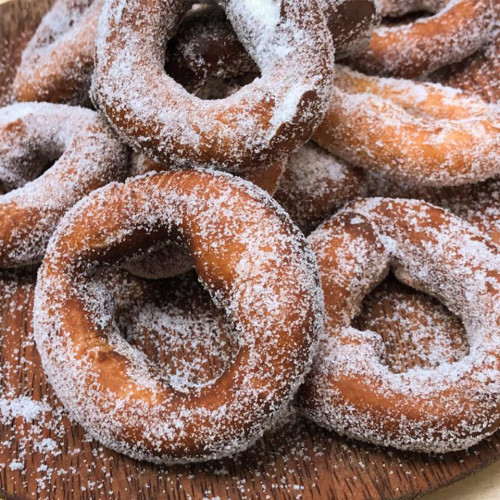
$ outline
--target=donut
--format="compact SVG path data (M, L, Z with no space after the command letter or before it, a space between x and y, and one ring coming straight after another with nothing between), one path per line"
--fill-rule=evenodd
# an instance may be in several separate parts
M393 25L382 25L374 30L368 47L351 61L353 67L366 73L412 78L428 74L444 66L457 62L474 53L491 39L496 15L493 0L464 0L422 1L409 2L409 11L413 11L416 5L426 9L431 15L405 23ZM389 2L382 11L392 10L399 14L408 12L405 1L396 0L396 2Z
M114 180L123 180L128 172L128 151L111 130L101 120L95 112L81 108L49 103L19 103L0 109L0 180L7 193L0 195L0 267L16 267L34 264L42 260L49 239L63 214L80 199L92 191Z
M212 4L205 4L200 8L193 10L185 16L176 36L170 43L167 53L166 72L190 91L195 91L205 85L210 78L232 78L244 75L258 75L259 68L244 48L226 17L223 10ZM319 4L323 8L334 43L336 59L341 59L359 52L367 45L377 20L377 14L374 2L370 0L319 0Z
M104 0L59 0L47 14L26 50L18 72L16 87L16 97L18 101L47 101L86 105L89 101L88 95L94 64L94 47L98 18ZM175 38L169 44L167 63L167 72L182 83L186 81L201 86L199 77L204 65L212 61L211 72L219 68L222 60L226 63L225 72L234 71L239 75L243 72L258 72L257 66L244 50L229 24L224 18L222 10L212 3L199 3L186 15ZM334 40L336 58L343 58L358 52L367 44L377 20L376 8L373 0L319 0L323 8ZM190 44L194 46L202 58L197 63L189 57L185 46Z
M310 419L322 426L348 436L380 445L421 452L446 452L468 448L496 431L500 424L500 339L498 332L500 321L500 253L490 240L481 236L465 222L446 211L419 200L372 198L349 204L309 236L308 242L317 257L325 300L325 332L312 370L299 394L300 407ZM393 373L383 361L384 344L374 332L357 330L350 325L365 295L385 278L390 268L404 284L439 298L464 324L469 346L468 354L453 364L446 361L432 369L414 367L403 373Z
M284 0L280 4L267 0L256 6L248 0L224 2L225 11L245 46L262 71L263 75L227 99L215 101L204 101L189 93L164 72L164 42L172 37L185 9L185 1L150 0L147 4L139 0L133 0L123 4L122 0L109 0L105 4L100 21L96 45L96 66L93 77L92 96L95 103L125 141L155 161L174 161L180 164L210 165L229 170L233 173L256 166L281 160L299 148L311 135L326 110L332 81L333 48L324 17L315 0L298 3L291 0Z
M93 192L68 212L53 235L39 274L35 294L34 317L34 335L45 372L55 392L73 418L83 426L91 436L110 448L138 459L167 464L200 461L231 455L251 445L289 405L311 364L317 338L321 334L323 302L315 260L303 237L276 202L249 183L226 174L187 170L135 177L122 184L113 183ZM213 383L182 389L165 381L119 333L113 319L113 302L93 277L98 266L118 262L160 240L184 241L188 247L198 276L216 305L224 310L231 323L239 348L237 357Z
M361 169L350 166L337 159L332 155L311 142L302 147L298 152L291 156L274 197L287 212L298 227L306 234L334 213L334 211L350 199L361 196L365 193L365 174Z
M88 102L88 91L94 64L93 60L95 36L99 17L104 0L58 0L42 20L33 37L24 51L14 82L14 95L17 101L43 101L73 104L84 104Z
M436 84L367 76L337 65L335 85L329 109L325 118L313 136L313 140L336 156L352 164L383 173L391 177L417 185L437 186L456 185L480 181L500 174L500 108L496 105L486 103L479 97Z

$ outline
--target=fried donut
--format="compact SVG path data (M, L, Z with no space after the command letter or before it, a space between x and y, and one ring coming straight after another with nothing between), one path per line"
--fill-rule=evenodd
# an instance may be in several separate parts
M0 180L6 190L14 189L0 197L0 267L16 267L38 263L42 258L49 239L63 214L82 197L111 181L124 179L128 172L128 151L111 130L100 119L95 112L81 108L45 103L19 103L0 109Z
M104 0L59 0L46 16L26 51L18 73L16 91L17 101L35 101L68 102L74 104L86 104L94 65L94 45L97 28L97 20ZM218 7L210 3L200 3L184 19L179 32L169 45L166 70L178 81L203 85L199 78L203 66L211 61L215 64L211 71L219 67L222 60L226 63L225 71L236 71L238 76L243 72L258 72L257 66L245 51ZM323 8L334 40L336 59L357 53L366 46L377 21L377 15L374 0L319 0ZM186 50L192 43L201 58L195 63Z
M375 29L369 44L365 51L357 55L351 62L355 68L367 73L412 78L430 73L444 66L461 60L478 50L491 39L495 17L495 11L492 0L445 0L441 2L415 2L421 6L429 8L431 16L418 19L413 22L391 26L382 26ZM416 3L410 1L409 6L412 11ZM407 2L395 2L400 6L404 6ZM431 8L438 6L437 11Z
M135 458L164 463L194 462L230 455L247 447L256 440L290 402L310 366L316 338L322 329L322 296L315 260L304 239L276 202L249 183L225 174L186 170L133 178L123 184L114 183L92 193L66 215L53 236L40 271L35 294L34 335L46 374L57 395L73 417L95 438L110 448ZM93 278L93 272L100 264L114 262L165 239L183 240L188 246L200 279L216 304L225 309L238 341L239 349L236 358L215 382L183 391L169 384L120 336L113 319L113 303Z
M297 3L291 0L284 0L278 4L269 0L260 3L258 8L244 0L228 0L223 2L226 13L248 51L264 74L227 99L216 101L203 101L188 93L164 72L164 41L172 37L185 9L185 1L148 0L146 4L140 0L109 0L105 4L98 29L95 70L93 80L92 95L95 103L127 142L155 161L173 161L180 164L210 165L235 172L280 160L297 150L311 135L326 111L332 82L333 45L324 17L315 0Z
M329 110L324 120L313 136L313 140L336 156L352 164L384 173L394 178L418 185L441 186L462 184L481 181L500 173L500 107L486 103L478 97L442 85L387 78L370 77L336 66L336 82Z
M191 11L184 19L175 38L169 44L166 66L167 73L189 90L195 91L205 85L210 78L232 78L247 74L256 75L260 72L258 67L244 48L222 10L214 5L206 4L201 8ZM319 0L319 4L323 8L334 43L336 59L341 59L359 52L367 45L377 20L376 8L373 0Z
M88 91L94 64L93 60L95 36L99 17L104 0L58 0L42 20L35 34L23 53L22 59L14 83L14 94L17 101L43 101L76 104L85 104L88 100Z
M292 219L303 232L307 233L328 217L347 200L363 195L365 191L365 173L360 169L347 165L311 142L307 144L291 157L275 194L275 198L289 214Z
M300 395L301 406L306 414L320 425L349 436L381 445L422 452L446 452L467 448L496 431L500 424L500 337L498 333L500 322L500 255L489 239L481 237L466 223L448 212L421 201L374 198L350 204L311 235L308 241L318 260L325 299L326 333L312 371ZM388 274L389 267L406 284L437 297L463 321L469 343L469 354L455 363L444 362L434 369L413 368L403 373L394 373L380 360L384 344L374 332L357 330L349 326L359 309L363 297Z

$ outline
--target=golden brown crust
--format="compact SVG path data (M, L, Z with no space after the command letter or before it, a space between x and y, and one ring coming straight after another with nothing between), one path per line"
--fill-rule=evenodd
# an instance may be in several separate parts
M228 175L189 170L163 173L135 178L124 184L112 184L91 194L65 217L52 241L40 272L35 301L35 336L45 370L57 394L75 419L106 446L137 458L166 463L206 460L231 454L243 449L256 440L289 403L310 365L315 338L321 327L322 306L318 275L313 256L299 232L274 202L250 184ZM165 239L181 239L189 248L197 273L215 302L226 310L239 342L239 351L232 363L217 380L187 390L165 382L119 335L111 319L110 302L92 279L93 272L100 263L114 262Z
M285 0L278 6L273 3L265 4L270 12L253 11L245 2L229 0L225 6L226 12L244 44L261 68L263 75L229 98L215 101L203 101L188 93L163 72L164 55L163 45L158 42L172 37L185 8L185 1L178 0L172 5L164 0L132 1L123 6L123 0L113 0L105 5L99 26L96 48L96 69L94 73L93 100L127 142L153 160L208 165L234 172L282 159L294 151L309 138L325 112L332 81L332 43L324 18L315 0L301 3ZM172 14L166 18L163 14L166 8ZM293 41L300 33L300 44Z
M24 52L14 83L14 95L17 101L38 101L75 104L89 104L88 91L94 63L94 44L99 16L104 0L59 0L44 18Z
M459 61L473 53L491 39L495 16L493 0L450 0L442 3L442 9L430 17L425 17L408 24L392 26L383 26L375 29L367 49L352 60L353 66L362 71L374 74L412 78L427 74L449 64Z
M416 185L439 186L457 185L480 181L498 175L500 166L499 108L472 95L441 85L388 78L371 77L337 66L335 85L329 109L324 119L312 139L333 154L352 164L367 168Z
M485 101L495 103L500 103L500 31L499 29L494 41L466 59L460 62L445 68L435 74L431 75L430 79L446 85L480 95Z
M0 266L13 267L35 264L41 260L50 237L64 213L80 199L92 191L114 180L123 180L128 173L128 151L94 112L81 108L49 103L19 103L0 109L0 179L9 192L0 196Z
M325 299L326 334L313 370L301 392L301 403L305 413L321 425L359 439L403 449L430 452L445 452L469 447L496 431L500 423L500 364L498 330L500 323L500 255L492 242L458 218L443 210L421 201L375 198L351 203L307 238L318 260ZM469 340L469 354L456 362L445 362L431 369L413 368L401 373L392 373L384 361L382 340L373 332L356 330L350 326L365 295L385 277L390 268L405 283L440 299L454 313L462 319Z

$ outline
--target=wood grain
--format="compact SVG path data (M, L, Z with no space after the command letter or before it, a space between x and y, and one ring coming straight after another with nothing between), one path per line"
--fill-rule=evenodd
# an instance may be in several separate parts
M82 428L71 424L46 382L32 337L31 316L35 274L4 273L0 276L1 324L0 364L2 371L0 386L2 414L0 453L0 488L11 498L101 499L110 498L124 499L257 498L306 498L384 499L409 498L447 484L500 458L500 434L469 451L438 456L431 456L396 452L346 440L300 419L267 436L253 448L237 458L197 466L164 468L137 462L104 449L97 443L86 438ZM418 363L424 365L434 343L447 344L450 358L460 355L464 346L460 339L463 332L458 321L433 299L415 292L389 279L366 300L363 314L357 321L358 327L369 327L380 332L387 342L387 359L396 370ZM174 356L187 359L192 353L188 350L169 350L158 353L157 330L141 331L134 341L152 359L161 359L171 364ZM12 401L23 408L29 405L28 419L21 417L22 411L12 405ZM178 284L164 283L165 289L178 290ZM169 333L171 344L176 331ZM419 324L419 329L408 328Z
M71 423L45 379L33 340L31 319L36 272L0 272L0 489L8 499L178 499L225 498L238 499L394 499L411 498L441 487L478 470L500 458L500 432L469 451L433 456L398 452L351 441L321 429L297 417L263 439L250 450L235 458L201 465L165 468L137 462L105 449L87 437L81 427ZM390 278L367 298L356 326L375 330L381 334L387 345L386 360L396 372L418 364L425 366L434 363L432 355L437 345L449 360L459 358L467 349L460 322L435 300L413 291ZM0 6L0 88L8 89L21 50L50 1L16 0ZM167 370L197 354L182 346L182 332L173 328L167 332L145 327L137 329L129 340ZM194 286L186 288L186 296L180 304L186 313L211 307L207 297ZM162 313L171 299L169 290L179 290L178 281L157 284L165 292L151 304ZM221 368L216 358L201 367L198 376L208 376ZM123 309L116 318L126 324L134 322Z

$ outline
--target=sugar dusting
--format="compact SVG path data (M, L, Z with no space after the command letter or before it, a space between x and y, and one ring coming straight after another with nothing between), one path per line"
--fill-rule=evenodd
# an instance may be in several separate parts
M500 166L500 109L498 105L484 102L481 98L450 87L390 78L369 77L337 66L337 77L330 108L324 121L314 135L313 139L333 154L352 164L375 170L397 179L422 185L438 186L463 184L480 181L498 174Z
M93 99L126 141L156 161L174 159L179 162L213 163L217 167L237 171L250 162L269 162L280 159L297 149L308 139L326 110L332 81L331 66L332 57L331 37L319 9L311 9L289 1L283 3L284 16L276 26L260 16L254 23L248 23L249 6L246 1L224 1L225 11L241 41L261 70L263 75L225 99L206 102L189 93L164 73L165 43L172 33L182 13L182 9L175 9L176 14L169 17L167 22L161 12L169 7L165 2L157 2L151 12L143 12L142 4L137 0L130 2L116 0L105 4L98 31L96 68L93 85ZM128 14L134 11L142 31L139 37L127 24ZM266 0L265 4L274 9L279 2ZM147 137L152 134L156 137L153 142ZM254 17L262 10L252 12Z
M475 52L492 39L496 17L494 2L490 0L450 0L442 3L439 10L430 16L423 16L411 23L392 26L383 25L375 29L367 49L351 61L355 67L365 72L412 78L428 74L438 69L461 60ZM431 0L425 7L431 11L436 10L436 3ZM396 2L400 5L406 6L406 2ZM411 10L411 1L407 7Z
M97 191L76 206L61 222L48 250L39 278L35 303L35 329L37 342L48 378L68 410L92 435L106 446L136 458L165 463L196 461L230 455L249 446L281 415L309 368L314 339L321 326L322 300L313 256L281 208L269 197L247 182L220 174L183 171L136 178L122 186L112 185ZM91 271L95 263L82 261L83 256L71 241L73 232L100 230L104 218L122 226L106 236L104 244L116 247L142 231L149 233L163 227L184 231L186 220L196 221L196 232L189 236L199 271L212 264L203 260L203 255L211 255L214 263L236 258L227 245L239 249L237 258L228 270L217 272L234 274L229 288L217 286L217 278L207 274L205 285L215 303L224 308L245 354L234 370L235 380L227 381L233 370L226 371L221 379L231 383L230 398L209 406L197 402L220 397L216 384L196 385L186 392L165 383L140 352L122 339L112 318L113 304L103 289L83 272L87 267ZM113 386L117 373L105 373L90 340L82 345L65 326L74 316L67 310L73 293L92 321L91 331L98 331L96 349L105 331L108 346L101 345L109 359L124 359L126 385ZM200 178L187 195L182 193L182 179L195 179ZM69 253L68 243L76 253L66 272L60 267ZM238 206L238 190L247 193L245 206ZM131 428L139 429L133 441L125 437ZM199 443L193 452L186 443L194 438ZM119 212L115 215L112 201L120 199ZM217 190L208 197L207 187ZM145 187L148 193L146 197L139 194ZM134 391L146 394L138 398Z
M461 220L420 201L373 198L353 203L308 237L319 261L325 295L331 293L325 286L335 286L344 298L326 304L326 323L327 333L308 383L310 394L304 411L321 425L358 439L406 450L444 452L470 447L496 431L500 418L500 340L497 334L500 318L500 255L491 242L478 236L477 232ZM394 373L383 361L383 343L378 335L370 331L360 331L349 326L357 312L363 296L385 276L390 264L401 281L437 297L463 321L469 347L467 354L456 362L443 362L430 369L416 366L402 373ZM343 230L355 231L357 224L371 229L379 242L375 243L364 233L356 237ZM330 245L331 238L340 238L333 263ZM348 389L349 380L360 390ZM369 404L362 403L366 393ZM401 218L396 225L393 217Z
M92 190L113 180L123 179L127 174L127 150L94 112L82 108L44 103L19 103L0 110L0 179L8 192L0 196L0 210L3 228L0 232L0 259L3 267L15 267L33 264L41 260L50 236L64 212Z
M98 18L104 0L58 0L44 17L25 50L14 83L14 92L18 100L60 102L71 104L88 104L88 94L93 66L94 41Z
M289 159L286 170L281 179L275 198L289 214L294 222L306 233L315 227L331 214L346 201L365 192L364 174L361 170L347 165L311 142L306 145Z

